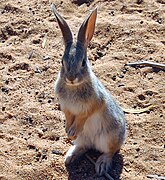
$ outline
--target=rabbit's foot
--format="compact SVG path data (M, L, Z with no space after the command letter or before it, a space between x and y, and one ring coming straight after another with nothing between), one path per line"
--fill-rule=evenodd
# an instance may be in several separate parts
M65 161L64 159L65 163L66 166L70 164L80 157L82 154L86 152L87 151L83 148L76 145L73 145L67 152L65 156Z
M107 171L111 168L112 164L112 156L109 155L111 154L106 153L108 154L102 154L97 160L95 166L96 173L100 176L102 176L105 172L109 172Z

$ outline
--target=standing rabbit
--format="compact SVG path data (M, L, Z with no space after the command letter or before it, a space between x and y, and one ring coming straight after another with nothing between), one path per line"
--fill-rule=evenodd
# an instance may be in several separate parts
M97 9L93 10L91 13L83 23L79 29L76 41L73 41L72 33L66 22L57 11L53 3L51 7L56 18L62 33L65 45L65 50L62 59L62 66L55 84L55 91L58 96L60 105L62 110L65 114L66 120L66 132L69 138L74 139L74 144L68 151L65 158L65 164L67 165L72 162L90 148L95 149L103 153L97 160L95 169L98 175L102 175L109 170L111 166L113 155L119 151L125 139L126 131L126 126L124 114L120 107L98 79L93 73L87 57L87 47L94 34L95 25L97 13Z

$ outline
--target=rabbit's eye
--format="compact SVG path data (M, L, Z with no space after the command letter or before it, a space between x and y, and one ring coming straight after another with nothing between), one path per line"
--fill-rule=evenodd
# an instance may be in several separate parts
M86 64L86 60L84 58L82 62L82 66L83 68Z

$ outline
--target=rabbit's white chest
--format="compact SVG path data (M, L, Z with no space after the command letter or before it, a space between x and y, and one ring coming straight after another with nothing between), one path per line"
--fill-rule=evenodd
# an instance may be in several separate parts
M60 99L60 105L62 110L66 109L73 114L74 114L76 115L86 111L89 109L89 105L85 103L79 102L73 102L70 100Z
M90 117L89 118L84 125L84 127L83 131L79 137L77 138L76 143L83 146L85 145L87 147L96 149L100 151L101 152L107 153L109 152L109 148L108 145L109 139L108 134L104 133L103 128L103 122L102 118L103 118L101 114L99 113L95 113Z

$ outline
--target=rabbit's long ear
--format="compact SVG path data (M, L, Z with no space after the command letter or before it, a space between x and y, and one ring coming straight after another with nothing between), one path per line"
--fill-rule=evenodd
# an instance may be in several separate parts
M60 28L62 32L63 37L65 45L69 42L72 42L73 40L72 33L68 25L61 15L58 13L56 9L54 4L51 4L51 8L56 18Z
M95 8L83 23L80 28L78 34L77 40L84 44L85 47L87 47L89 43L93 36L95 28L95 24L97 15L97 7L96 10Z

